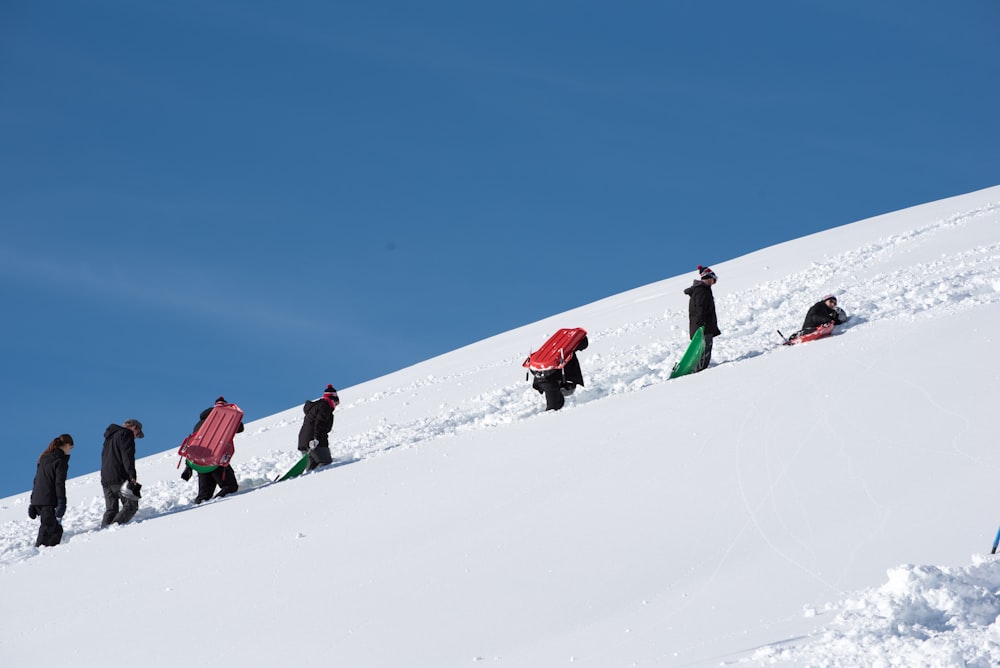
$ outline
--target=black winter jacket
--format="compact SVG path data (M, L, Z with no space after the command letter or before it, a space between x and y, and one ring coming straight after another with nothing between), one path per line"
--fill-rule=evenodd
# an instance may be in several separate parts
M135 438L131 429L116 424L112 424L106 429L101 458L101 481L102 485L123 483L137 478L135 463Z
M583 386L584 382L580 365L578 359L578 355L574 354L562 369L557 369L533 374L532 386L538 393L543 393L547 387L562 388L566 383Z
M332 429L334 421L334 408L323 398L313 401L309 400L302 406L305 416L299 435L299 450L308 450L310 440L318 440L321 446L329 446L328 434Z
M827 323L832 322L839 325L846 321L841 316L837 309L830 308L825 302L821 301L813 305L808 311L803 323L802 330L810 330Z
M693 285L683 291L689 298L689 324L690 334L692 338L699 327L705 325L705 335L709 337L720 336L721 332L718 327L714 298L711 286L700 280L695 280Z
M30 505L41 506L55 506L66 503L65 482L67 477L69 456L57 447L54 451L42 457L38 464L30 501Z

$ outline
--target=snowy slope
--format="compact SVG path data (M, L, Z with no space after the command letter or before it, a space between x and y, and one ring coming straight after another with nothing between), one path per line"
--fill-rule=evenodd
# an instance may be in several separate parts
M703 257L721 277L715 291L722 331L708 372L667 382L670 370L686 344L686 275L645 286L486 340L342 392L333 438L339 465L284 484L265 484L292 464L304 397L289 397L290 410L251 422L238 440L234 465L246 492L194 508L194 484L179 480L174 450L138 462L144 497L136 523L97 531L103 503L96 473L71 480L64 544L38 551L24 493L0 501L0 666L57 665L96 666L118 658L153 666L189 665L412 666L435 668L482 663L506 666L714 666L730 664L876 665L994 665L1000 661L996 592L1000 574L988 552L1000 515L993 504L999 461L992 417L1000 373L993 333L1000 321L1000 187L848 225L719 263ZM587 384L560 413L543 413L544 401L526 384L520 362L556 328L587 327L592 345L580 355ZM791 349L779 347L776 330L794 331L812 302L832 291L854 318L832 338ZM100 435L74 434L79 448L100 448ZM224 394L239 404L238 387Z

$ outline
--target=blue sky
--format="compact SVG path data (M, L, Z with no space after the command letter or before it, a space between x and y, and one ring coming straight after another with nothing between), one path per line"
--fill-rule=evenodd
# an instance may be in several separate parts
M636 2L476 3L180 2L97 2L4 3L0 8L0 222L0 291L4 303L2 396L7 464L0 472L0 497L30 489L36 456L55 435L69 431L77 441L70 474L96 470L105 426L136 416L147 426L139 455L175 448L218 393L241 405L251 421L315 398L327 383L343 388L581 304L793 238L870 216L1000 183L1000 91L995 84L1000 61L1000 7L994 2Z

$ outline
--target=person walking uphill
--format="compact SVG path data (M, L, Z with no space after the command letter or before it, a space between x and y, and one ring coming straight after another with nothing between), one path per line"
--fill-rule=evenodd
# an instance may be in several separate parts
M690 337L694 337L695 332L704 325L704 351L694 372L698 372L708 367L710 362L713 342L713 338L722 334L718 327L714 298L712 287L717 281L717 276L709 267L698 266L699 277L692 285L684 290L684 294L689 295L689 323Z
M124 524L131 520L137 512L141 486L137 481L137 475L135 465L135 438L144 438L142 423L137 420L128 418L122 426L113 423L106 429L101 458L101 482L105 498L106 510L102 518L102 527L113 523Z
M230 463L228 463L223 466L218 466L208 470L198 470L198 493L195 499L195 505L212 498L217 486L219 490L216 499L238 491L239 487L235 472ZM191 433L196 434L215 407L229 405L223 396L219 396L212 407L207 408L201 412L198 420ZM184 480L189 480L192 473L192 465L190 461L186 461L184 471L181 476ZM244 425L241 421L235 433L240 433L244 431Z
M307 400L303 407L305 415L298 439L298 451L309 454L308 471L332 463L333 459L329 446L329 434L332 429L334 418L333 413L340 401L336 390L328 384L321 398L314 401Z
M63 529L60 520L65 513L67 502L65 487L71 450L75 444L70 434L62 434L51 442L39 457L27 514L32 520L39 516L41 523L36 540L35 547L59 545L63 534Z
M544 372L536 373L532 383L533 388L546 398L546 410L559 410L564 406L566 397L574 393L576 386L585 386L579 359L579 352L585 350L589 345L588 337L584 336L573 351L572 355L563 368Z

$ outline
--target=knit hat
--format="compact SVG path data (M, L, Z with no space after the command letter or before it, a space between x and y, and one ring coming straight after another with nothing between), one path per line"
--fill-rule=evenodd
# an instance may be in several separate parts
M225 404L227 403L224 397L220 395L215 401L215 404L219 405L220 404Z
M820 301L825 302L832 299L836 304L837 300L837 299L835 295L831 294L826 294L828 295L823 296Z
M336 389L331 385L329 383L324 391L323 397L330 399L336 403L339 404L340 401Z
M698 269L699 275L701 280L711 279L718 280L717 276L711 268L698 265Z

